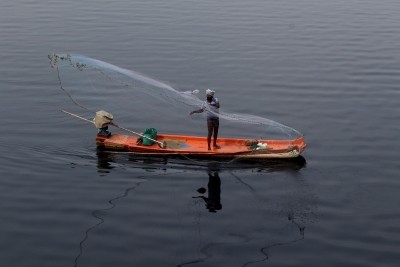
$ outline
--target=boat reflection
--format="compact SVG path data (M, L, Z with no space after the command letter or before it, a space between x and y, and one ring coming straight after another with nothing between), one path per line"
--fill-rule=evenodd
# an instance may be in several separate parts
M110 171L111 170L115 168L113 164L114 162L114 160L112 154L102 151L98 150L96 154L97 156L97 164L98 172L101 173L109 173Z
M126 167L130 167L146 169L173 169L196 170L202 169L209 170L212 172L216 172L237 169L251 169L255 172L279 172L283 171L296 172L306 167L306 161L304 157L300 156L296 158L284 159L230 159L212 160L201 158L190 158L186 156L162 157L155 157L145 156L127 152L115 152L111 151L97 150L98 173L108 173L118 165Z
M249 176L260 173L273 173L265 176L275 176L282 172L296 173L306 166L306 161L302 156L294 159L272 160L228 160L212 161L205 159L196 159L177 157L173 158L155 157L144 157L129 153L120 153L98 150L97 155L97 167L99 175L108 175L109 173L134 168L141 174L150 170L155 172L146 177L155 180L156 175L174 175L176 169L182 173L197 173L194 182L184 189L193 190L186 199L195 202L193 213L198 220L192 228L198 227L199 236L203 236L200 231L204 231L201 219L204 212L210 216L220 215L218 219L224 220L222 212L229 214L229 208L222 209L233 204L228 201L229 193L222 190L222 181L228 184L227 176L235 179L235 183L247 190L246 194L260 205L257 215L263 218L271 214L275 215L278 220L277 224L283 232L277 233L273 231L261 231L259 236L244 236L255 243L255 249L260 252L256 256L245 259L241 266L248 266L265 262L269 260L271 251L277 247L290 245L304 239L307 218L315 209L313 198L314 194L307 183L302 179L290 180L291 190L287 190L288 194L281 198L277 196L269 198L272 204L258 197L259 191L252 179L245 179ZM147 180L141 182L136 181L121 194L107 201L110 205L102 209L97 209L92 212L92 216L97 219L96 223L87 229L83 238L79 245L80 251L74 262L77 267L84 250L84 244L88 241L91 231L105 222L104 212L114 208L118 200L126 197L129 193ZM188 261L183 261L176 266L182 266L212 260L209 255L212 255L213 243L208 243L201 241L198 247L198 256ZM228 247L236 244L227 242L219 245ZM276 229L276 224L270 222L271 229ZM289 177L300 177L296 174ZM224 202L223 191L226 197ZM288 219L281 220L282 216ZM194 241L188 239L189 243ZM196 183L201 180L200 184Z

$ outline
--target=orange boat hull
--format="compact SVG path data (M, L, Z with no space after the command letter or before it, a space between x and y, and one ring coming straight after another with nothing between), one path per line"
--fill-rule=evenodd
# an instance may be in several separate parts
M165 155L180 155L206 157L241 158L293 158L297 157L303 152L306 147L304 137L292 140L256 140L229 138L218 138L218 144L221 149L213 148L208 151L207 141L206 137L161 134L157 135L157 141L166 144L166 148L162 148L159 144L154 143L150 146L146 146L142 144L137 144L137 137L119 134L114 134L108 137L97 135L96 139L96 143L98 147L108 150L113 150L130 152L143 155L152 155L156 156ZM260 147L254 146L254 142L264 144ZM253 141L253 145L249 145L249 141Z

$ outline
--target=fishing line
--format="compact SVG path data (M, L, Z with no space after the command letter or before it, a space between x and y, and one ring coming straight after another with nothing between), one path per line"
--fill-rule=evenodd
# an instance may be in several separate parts
M146 175L142 175L142 176L137 177L137 179L143 179L143 181L139 182L138 182L133 186L126 189L125 190L123 194L114 198L110 199L108 202L111 206L107 208L94 210L91 214L95 218L99 220L96 224L90 227L85 231L85 235L83 239L83 240L80 241L79 248L80 249L79 253L75 259L75 262L74 267L78 267L78 262L81 257L83 254L83 247L84 243L88 240L89 237L89 233L99 226L105 222L105 219L98 214L101 212L103 212L111 210L115 208L116 207L116 203L115 202L120 199L127 197L130 192L131 191L136 189L143 183L147 181L147 176ZM170 173L167 174L163 173L164 174L159 174L155 176L161 176L170 175L172 174ZM179 173L183 173L183 170L182 172L178 172L172 173L173 174Z
M107 208L94 210L91 214L95 218L99 220L99 222L89 228L85 231L85 235L83 239L83 240L80 241L79 246L79 253L75 259L74 264L75 262L74 267L78 267L78 262L80 258L83 254L83 247L84 243L88 240L89 236L89 232L90 232L105 222L105 219L101 217L98 213L108 211L115 208L116 206L117 205L113 202L123 198L124 198L128 195L130 191L135 189L140 186L143 182L139 182L134 186L126 189L123 194L114 198L109 200L108 202L111 206Z
M270 245L265 246L260 249L260 251L265 257L265 258L260 260L254 261L250 261L242 265L242 267L261 262L264 262L269 259L268 250L274 247L290 245L305 239L304 232L305 227L300 226L297 222L294 221L294 218L289 218L289 220L299 228L300 235L301 236L293 240L286 242L282 242L274 243Z
M274 247L288 245L295 243L304 239L305 238L304 233L305 235L305 226L300 225L295 219L295 217L293 209L291 209L287 216L288 216L288 220L292 223L298 228L300 237L296 238L293 240L286 242L280 242L265 246L260 249L260 251L265 257L262 259L255 261L250 261L242 265L244 267L253 264L261 262L263 262L269 259L269 256L267 250ZM262 203L256 195L256 192L253 187L245 182L231 171L228 172L250 191L253 197L256 201L258 206L262 211L265 208L261 205Z
M90 111L92 110L90 110L76 101L70 94L67 90L65 90L62 84L60 74L58 67L56 67L58 78L61 90L67 95L74 104L86 110Z

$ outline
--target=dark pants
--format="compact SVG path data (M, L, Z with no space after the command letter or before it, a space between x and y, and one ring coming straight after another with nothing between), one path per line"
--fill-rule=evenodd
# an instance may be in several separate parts
M98 132L99 135L108 136L112 135L111 134L108 130L108 126L105 127L101 128L100 128Z
M210 148L211 138L212 135L213 137L213 145L216 146L217 144L218 133L219 125L219 120L218 118L214 119L209 118L207 119L208 135L207 139L208 143L208 147Z

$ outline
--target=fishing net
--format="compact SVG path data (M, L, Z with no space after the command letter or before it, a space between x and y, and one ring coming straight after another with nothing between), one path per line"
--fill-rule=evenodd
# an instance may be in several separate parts
M201 109L205 102L205 91L199 94L199 90L179 91L166 83L151 78L137 72L119 67L99 60L79 55L61 54L48 55L51 65L57 72L60 87L69 98L70 109L78 110L79 114L91 117L99 110L104 110L111 113L118 124L133 129L143 129L153 127L158 129L160 133L169 133L195 135L206 135L207 129L205 117L207 112L196 114L189 116L190 111ZM233 113L224 110L223 104L219 111L220 125L219 137L230 137L264 139L293 139L303 136L297 130L269 119L253 115Z

